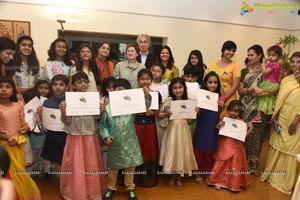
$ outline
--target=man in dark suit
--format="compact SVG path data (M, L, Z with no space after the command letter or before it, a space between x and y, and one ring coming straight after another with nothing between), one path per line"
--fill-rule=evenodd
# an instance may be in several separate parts
M149 48L151 43L151 39L149 35L145 34L140 34L137 38L137 43L140 51L138 57L137 56L137 61L144 65L146 68L150 70L151 66L156 62L156 56L151 53L150 54Z

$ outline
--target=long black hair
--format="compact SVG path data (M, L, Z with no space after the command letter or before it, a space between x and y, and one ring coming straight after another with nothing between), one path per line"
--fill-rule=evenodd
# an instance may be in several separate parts
M20 53L20 45L23 40L27 40L31 41L31 42L33 46L33 41L31 37L29 36L22 36L18 38L17 43L16 53L15 53L13 61L13 66L17 67L14 69L19 72L21 72L21 68L20 68L22 64L22 61ZM40 67L38 59L36 55L36 53L34 48L32 45L32 51L30 55L28 57L28 72L31 72L33 76L34 75L38 74Z
M182 96L182 100L187 100L188 98L187 91L187 87L185 82L183 78L179 77L172 79L172 80L170 84L168 89L169 91L169 96L173 99L171 100L176 100L176 96L174 95L172 91L174 84L178 83L182 85L183 85L184 89L183 95Z
M160 53L165 49L167 49L169 53L169 58L166 68L171 69L173 68L175 60L174 62L174 58L170 47L166 45L164 45L161 50ZM159 63L162 63L162 61L159 55L158 59Z
M72 66L73 64L70 59L68 44L65 39L60 38L55 39L52 43L51 42L50 49L48 50L48 54L49 56L48 61L54 61L56 60L56 56L55 47L57 42L61 42L65 43L66 47L66 52L64 56L63 61L67 66Z
M201 51L197 50L192 50L189 55L188 59L187 64L189 64L198 69L198 77L197 81L199 85L201 85L204 75L205 71L207 67L203 62L203 57ZM198 62L196 66L192 65L191 60L191 56L193 55L196 56L198 58Z
M220 96L221 94L221 82L219 77L217 73L213 71L210 71L204 78L204 79L201 85L201 89L207 90L209 91L208 87L207 86L207 82L210 77L216 77L217 79L218 85L215 91L214 92L219 94Z
M95 82L96 80L96 85L100 86L99 85L101 84L100 79L100 73L97 66L96 62L94 58L93 52L90 46L89 45L84 43L85 44L81 44L78 49L77 56L76 71L83 71L83 63L81 58L80 57L80 51L84 48L88 48L91 52L91 59L89 61L89 67L92 72L94 76Z
M0 51L7 50L16 50L16 46L14 41L7 37L0 37ZM0 58L0 67L3 64L5 64L5 74L2 74L1 70L0 72L0 76L7 76L12 77L14 74L14 70L12 66L12 61L8 62L10 63L4 63Z

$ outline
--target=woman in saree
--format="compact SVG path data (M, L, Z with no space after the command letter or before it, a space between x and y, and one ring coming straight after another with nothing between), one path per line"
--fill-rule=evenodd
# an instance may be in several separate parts
M290 59L290 67L293 74L285 77L281 83L272 119L273 125L271 132L270 147L265 169L261 177L260 176L261 181L268 181L271 185L273 187L286 194L291 194L292 190L295 185L300 170L300 166L297 160L296 155L300 153L300 100L300 52L295 52Z
M247 67L242 70L241 75L242 73L239 89L240 101L244 104L245 108L242 117L245 122L250 122L252 118L256 115L258 106L257 96L274 95L275 94L267 94L266 92L259 88L261 82L262 68L262 64L264 56L263 49L260 45L253 45L248 49L246 63ZM259 161L260 153L262 145L262 138L265 128L266 123L265 120L261 123L253 123L254 127L254 132L247 137L244 144L247 157L248 165L250 172L256 175L260 175L259 166Z

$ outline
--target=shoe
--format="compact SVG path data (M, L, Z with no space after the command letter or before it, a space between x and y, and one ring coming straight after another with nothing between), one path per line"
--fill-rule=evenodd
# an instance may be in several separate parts
M111 200L115 192L115 190L112 190L108 189L106 193L105 194L104 196L103 194L102 200Z
M222 187L217 185L215 185L215 189L220 190L222 189Z
M136 194L134 190L128 190L128 196L129 198L127 199L132 200L137 200L137 198Z
M262 118L258 116L256 116L250 121L253 123L262 123Z
M197 184L203 184L204 183L204 179L201 177L196 177L195 180Z

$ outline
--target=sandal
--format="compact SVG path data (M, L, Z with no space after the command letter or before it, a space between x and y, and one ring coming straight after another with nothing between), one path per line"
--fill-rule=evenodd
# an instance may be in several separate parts
M199 184L203 184L204 183L204 179L201 177L196 177L195 180L196 183Z

